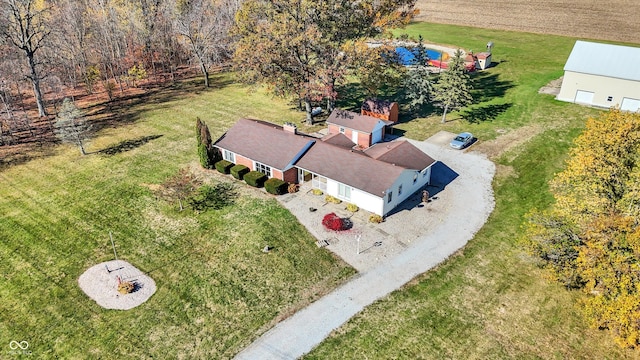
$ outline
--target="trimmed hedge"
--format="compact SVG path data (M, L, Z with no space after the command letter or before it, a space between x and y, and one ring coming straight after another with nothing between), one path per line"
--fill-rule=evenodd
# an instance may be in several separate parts
M251 171L246 174L245 174L243 178L246 183L254 187L262 187L267 179L267 176L264 174L258 171Z
M250 171L249 168L244 165L239 164L230 168L230 172L233 177L239 180L243 180L244 175L248 173Z
M267 180L266 180L264 184L266 191L272 194L277 195L281 195L288 192L288 183L279 179L275 178L271 178Z
M229 174L230 172L231 167L235 166L234 165L234 164L226 160L221 160L217 162L216 162L214 166L219 172L225 174Z

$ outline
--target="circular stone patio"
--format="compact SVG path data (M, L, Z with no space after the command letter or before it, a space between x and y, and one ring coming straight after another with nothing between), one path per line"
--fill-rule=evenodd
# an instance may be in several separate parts
M126 261L118 260L111 260L113 261L104 262L94 266L85 271L78 279L79 286L85 293L99 305L107 309L129 310L147 301L156 292L156 285L154 280ZM131 281L134 285L134 292L127 294L122 294L118 292L117 287L118 284L117 275L124 281Z

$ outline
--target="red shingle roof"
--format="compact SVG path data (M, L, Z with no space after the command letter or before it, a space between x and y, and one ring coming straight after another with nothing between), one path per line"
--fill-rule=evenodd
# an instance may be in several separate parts
M326 121L328 123L333 124L366 133L372 133L376 126L381 122L387 125L394 123L390 121L385 121L375 117L364 115L349 111L340 109L334 109L330 116Z
M257 120L245 119L240 119L220 138L214 144L214 145L277 169L284 170L294 161L296 157L310 142L314 142L314 139L304 135L295 134L283 130L281 126L266 122Z

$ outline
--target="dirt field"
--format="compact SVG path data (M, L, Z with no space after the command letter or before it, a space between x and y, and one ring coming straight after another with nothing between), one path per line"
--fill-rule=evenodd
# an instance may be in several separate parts
M635 0L612 0L608 1L594 0L490 0L480 1L456 0L418 0L416 5L420 12L417 20L439 23L473 26L477 27L571 36L581 38L640 43L640 8Z

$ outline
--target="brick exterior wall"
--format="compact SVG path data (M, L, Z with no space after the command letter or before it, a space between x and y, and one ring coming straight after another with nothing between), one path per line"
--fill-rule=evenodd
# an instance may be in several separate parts
M294 167L284 172L284 175L283 180L290 183L298 183L298 169Z
M253 167L253 162L252 160L237 154L235 154L235 158L237 166L238 165L242 165L247 166L250 170L254 170Z

